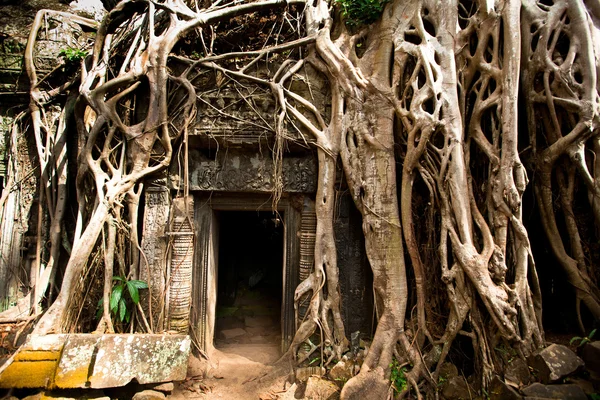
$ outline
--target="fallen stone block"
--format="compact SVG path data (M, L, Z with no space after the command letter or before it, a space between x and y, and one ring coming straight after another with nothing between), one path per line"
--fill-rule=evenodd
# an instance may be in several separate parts
M583 361L572 351L565 346L557 344L552 344L534 355L528 359L529 363L538 373L539 378L545 383L551 383L556 382L569 375L575 372L584 365Z
M238 328L233 328L235 329L231 329L221 330L219 333L219 337L220 339L229 340L238 337L243 336L247 333L244 329Z
M589 371L591 376L595 379L600 380L600 341L595 341L590 343L586 343L583 347L580 354L585 364L586 369Z
M584 391L578 386L573 384L551 385L544 385L539 383L535 383L522 389L522 393L526 395L525 399L529 399L531 397L537 398L552 399L575 400L586 400L587 397Z
M353 377L354 367L354 363L346 357L337 363L329 372L329 377L334 381L338 383L344 383Z
M494 376L490 384L489 391L490 396L490 400L520 400L523 398L514 388L510 386L497 376Z
M334 400L339 399L339 389L334 383L324 379L312 376L308 378L305 394L305 398L308 400Z
M124 334L101 335L87 334L71 334L69 335L30 335L13 360L0 375L0 388L27 388L70 389L83 388L99 389L124 386L135 379L140 384L159 383L185 379L191 342L189 336L179 335L158 335Z
M191 342L189 336L173 335L145 335L134 334L130 335L103 335L98 345L98 349L92 373L89 379L91 388L103 388L123 386L136 379L139 384L143 384L176 381L185 379Z
M504 376L505 380L518 386L531 384L531 378L529 368L526 362L519 358L517 358L510 362L507 367Z

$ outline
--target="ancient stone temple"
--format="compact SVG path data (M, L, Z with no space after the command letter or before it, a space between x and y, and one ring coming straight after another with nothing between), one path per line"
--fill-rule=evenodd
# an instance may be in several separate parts
M314 206L318 172L315 143L309 134L292 134L296 129L279 136L274 133L278 118L276 100L268 88L239 83L210 70L193 81L198 90L196 121L185 137L175 144L175 155L168 169L145 180L138 225L143 255L138 268L138 278L149 283L149 288L142 302L154 332L188 332L201 350L210 350L221 331L232 330L232 320L237 319L246 332L264 330L264 321L277 321L268 329L285 351L305 313L309 298L302 298L296 310L294 306L294 292L299 283L308 277L313 267L316 220ZM0 51L0 178L11 175L10 187L6 187L6 179L0 181L6 195L0 240L0 299L13 306L33 285L29 266L47 259L48 246L36 241L38 224L43 242L48 242L48 217L39 205L39 185L37 152L33 138L11 128L12 121L29 104L28 81L23 71L22 56L27 36L18 36L18 28L14 27L11 38L3 41ZM340 169L337 184L335 230L341 291L344 299L342 311L348 335L357 331L366 336L372 336L374 315L371 271L365 254L361 217L348 194ZM55 58L64 44L51 42L56 36L69 41L73 27L63 20L38 38L40 74L64 67L65 60ZM328 113L328 85L315 76L308 79L291 79L292 90L314 100ZM76 165L81 142L73 125L67 148L69 165ZM63 237L61 269L68 258L70 232ZM9 161L4 151L7 146L19 146L19 158ZM144 101L140 98L133 113L144 113ZM75 29L77 40L86 41L86 33ZM75 181L76 168L70 168L68 180ZM77 326L74 331L85 333L94 330ZM64 229L73 229L76 222L69 220ZM88 309L95 314L97 297ZM273 60L271 67L275 69L282 60ZM179 68L175 59L170 68ZM175 90L172 102L179 101ZM76 198L72 188L69 199ZM27 133L27 125L18 127Z
M281 338L281 351L286 350L306 309L301 300L298 310L294 309L294 292L300 281L308 276L313 266L316 222L314 203L317 181L317 163L315 149L294 139L287 143L281 161L273 158L274 134L261 126L273 118L272 96L261 94L245 98L228 87L215 91L199 101L196 128L188 135L187 154L172 162L167 174L147 184L144 207L142 247L149 267L140 269L140 277L150 282L155 310L163 308L169 324L162 329L187 332L189 327L192 336L204 350L212 348L220 327L229 328L232 315L246 322L246 331L261 330L256 325L271 318L281 322L272 333ZM344 182L340 179L335 223L341 291L345 299L343 311L347 331L370 335L373 328L372 276L364 250L360 215L344 190ZM281 197L274 207L274 180L281 184ZM231 115L225 115L211 104L216 104ZM258 304L251 299L258 296L264 299Z

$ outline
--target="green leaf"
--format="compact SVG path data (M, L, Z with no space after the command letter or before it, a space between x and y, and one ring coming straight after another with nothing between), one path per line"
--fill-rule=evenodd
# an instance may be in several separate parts
M592 339L594 336L597 330L598 329L593 329L588 336L589 339Z
M110 302L110 308L112 312L116 314L117 312L117 308L122 298L122 292L124 288L125 287L121 284L114 287L111 295Z
M126 284L130 295L132 300L133 300L134 304L138 304L139 300L139 295L138 288L131 282L133 281L128 281Z
M129 310L128 309L125 315L125 320L128 324L130 321L131 315L131 311Z
M96 319L100 319L104 311L104 309L103 298L100 298L98 302L97 308Z
M122 323L124 321L127 310L126 304L124 299L121 299L119 303L119 318Z
M570 346L571 345L576 341L579 340L582 340L582 338L578 336L574 336L576 337L571 338L569 342Z
M140 280L131 280L127 282L133 285L138 289L146 289L148 288L148 284L144 281Z
M127 281L123 278L124 277L119 276L113 276L113 278L111 279L123 282Z

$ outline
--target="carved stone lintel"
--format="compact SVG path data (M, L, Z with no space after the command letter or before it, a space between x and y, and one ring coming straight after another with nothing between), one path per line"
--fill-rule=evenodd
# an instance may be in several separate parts
M271 192L273 188L273 161L268 151L263 154L236 149L221 150L213 160L199 150L195 149L189 152L189 180L190 190L241 192ZM286 156L283 160L283 191L289 193L312 193L316 191L317 177L317 163L314 157L309 154L305 156ZM171 188L175 189L179 188L179 175L174 164L169 175Z

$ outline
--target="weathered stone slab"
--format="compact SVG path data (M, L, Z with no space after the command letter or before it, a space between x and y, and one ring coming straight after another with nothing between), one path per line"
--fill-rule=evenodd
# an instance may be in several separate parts
M540 351L529 359L529 363L534 369L538 371L538 375L544 383L549 383L556 382L565 377L571 374L584 365L583 361L572 351L565 346L557 344L553 344Z
M170 335L103 335L98 346L98 350L90 381L90 388L103 388L123 386L127 384L135 378L140 384L174 381L185 379L190 348L190 338L186 336Z
M0 374L0 388L102 388L123 386L135 379L141 384L166 382L185 379L190 348L190 337L181 335L113 335L71 334L73 335L30 335L12 363Z
M586 400L587 397L583 390L578 386L573 384L551 385L544 385L539 383L535 383L521 390L527 396L526 399L532 397L550 399L577 400Z
M233 329L229 329L223 330L219 332L219 337L222 339L227 340L246 335L246 330L239 328L235 328Z

